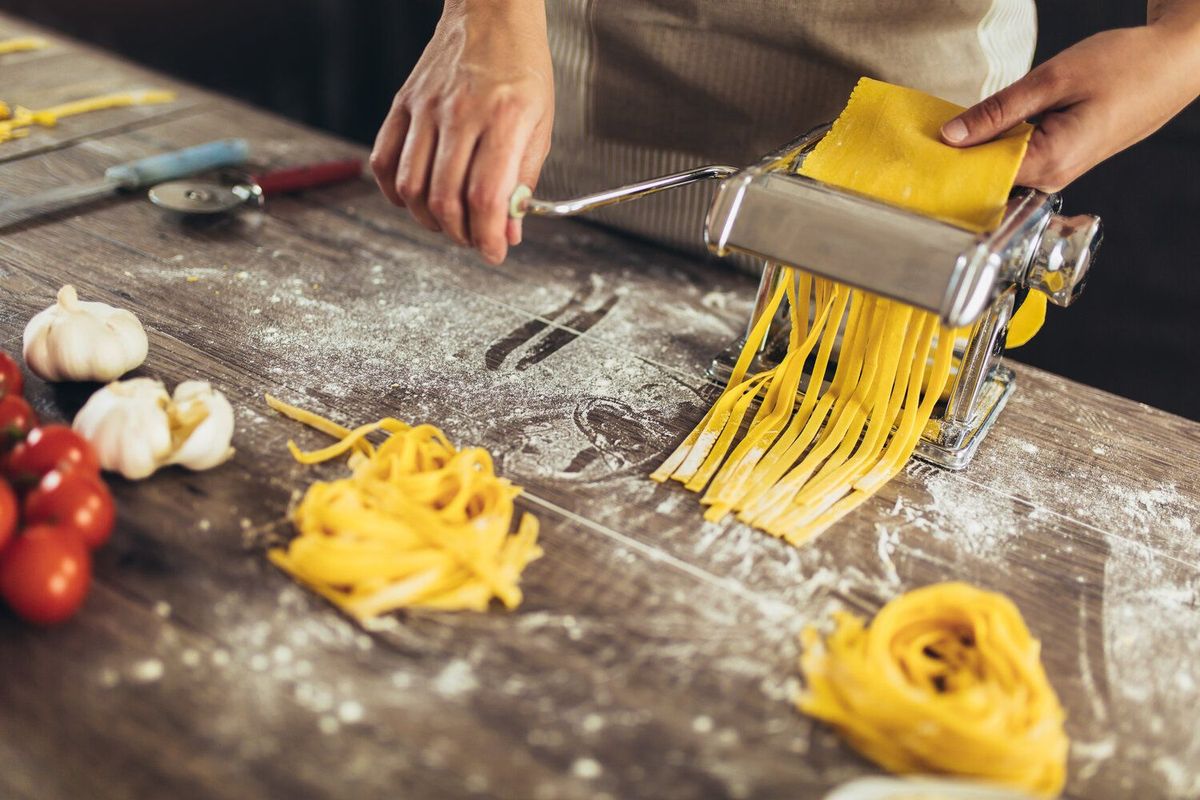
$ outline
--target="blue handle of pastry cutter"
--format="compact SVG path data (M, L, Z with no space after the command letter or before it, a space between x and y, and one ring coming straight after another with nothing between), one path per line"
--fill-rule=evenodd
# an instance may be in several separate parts
M105 173L106 180L117 183L123 189L137 189L188 176L199 172L238 165L247 160L250 148L244 139L232 138L213 141L208 143L142 159L108 168Z

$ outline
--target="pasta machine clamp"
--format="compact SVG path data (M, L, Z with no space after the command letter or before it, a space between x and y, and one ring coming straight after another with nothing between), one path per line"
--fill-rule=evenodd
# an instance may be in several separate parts
M796 174L804 158L830 129L824 124L744 169L714 164L560 202L535 199L527 187L518 187L511 197L510 215L570 216L701 180L720 180L704 222L704 239L710 251L719 256L741 254L763 260L763 271L747 333L757 324L784 273L781 265L794 265L806 271L930 311L959 335L949 389L940 400L915 452L918 457L950 469L965 468L1014 389L1015 374L1001 362L1007 330L1019 291L1040 290L1056 305L1069 306L1081 293L1102 236L1100 218L1091 215L1061 216L1061 196L1023 188L1013 190L1001 223L992 233L977 233ZM770 368L786 352L788 312L780 306L752 370ZM709 377L725 381L745 341L745 337L715 359Z

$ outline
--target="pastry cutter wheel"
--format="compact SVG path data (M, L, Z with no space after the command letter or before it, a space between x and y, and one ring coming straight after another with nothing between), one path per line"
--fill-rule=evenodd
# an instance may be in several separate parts
M1069 306L1082 291L1101 236L1100 218L1090 215L1062 216L1060 196L1020 187L1011 193L1002 223L993 231L980 234L797 174L804 159L831 127L823 124L746 168L710 165L563 201L536 200L528 187L520 186L511 195L509 214L516 219L527 214L555 217L570 216L702 180L720 180L705 219L703 234L709 251L720 256L738 253L760 258L765 265L748 331L758 322L788 265L933 312L948 329L970 328L970 335L956 351L956 368L947 398L939 404L916 452L919 457L952 469L965 467L1014 388L1014 373L999 362L1018 291L1036 288L1059 306ZM781 305L755 365L756 370L778 362L780 333L790 323ZM742 346L737 343L714 361L710 376L723 381Z
M149 199L156 205L174 211L187 214L211 214L222 213L247 203L262 206L266 197L313 188L354 179L362 174L362 162L356 158L296 166L255 175L237 174L233 184L187 180L159 184L149 190Z

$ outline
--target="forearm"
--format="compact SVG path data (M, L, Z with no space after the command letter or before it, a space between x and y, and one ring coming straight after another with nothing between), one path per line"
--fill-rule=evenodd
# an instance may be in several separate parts
M490 53L502 60L506 66L514 67L544 62L548 44L547 25L544 0L445 0L442 16L439 22L439 32L447 36L461 36L467 51L491 62Z
M1200 0L1147 0L1147 27L1156 33L1164 48L1163 53L1169 57L1170 72L1164 74L1164 78L1173 82L1193 98L1200 93Z
M507 21L519 21L544 30L546 25L545 0L445 0L442 15L443 19L465 18L492 19L503 19Z
M1200 0L1147 0L1147 25L1153 25L1164 24L1183 31L1190 31L1195 36L1200 29Z
M536 9L544 13L545 0L445 0L443 4L444 10L468 10L526 11Z
M376 138L370 164L382 191L393 203L405 207L425 228L444 232L460 244L474 246L493 264L504 260L508 246L520 243L520 220L508 220L508 198L517 184L534 185L549 148L553 121L554 89L544 0L445 0L441 17L429 44L394 100Z

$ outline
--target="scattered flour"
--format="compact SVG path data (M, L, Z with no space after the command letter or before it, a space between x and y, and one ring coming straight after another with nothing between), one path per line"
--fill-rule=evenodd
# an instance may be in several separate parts
M453 697L474 691L479 685L470 663L462 659L456 659L447 664L433 681L434 688L442 695Z
M1166 796L1182 799L1200 797L1200 738L1195 735L1195 715L1181 710L1200 708L1200 598L1200 580L1194 568L1186 568L1142 544L1115 535L1107 537L1111 551L1106 562L1103 618L1105 665L1110 695L1112 725L1123 746L1117 753L1126 770L1131 761L1155 772L1163 782ZM1174 502L1172 490L1150 490L1131 500L1131 508L1151 516L1156 502ZM1143 727L1149 709L1169 711L1165 716L1155 716Z
M710 291L701 298L701 304L706 308L716 311L723 312L727 310L730 300L729 294L719 291Z
M339 721L344 724L353 724L362 721L364 714L364 708L358 701L352 700L346 700L339 704L337 712Z
M571 773L576 777L587 780L598 778L602 774L603 768L596 760L586 757L575 759L571 766Z
M893 515L939 539L952 541L965 552L978 557L989 557L1003 553L1020 530L1021 520L1013 500L940 470L910 469L908 474L918 477L929 498L929 504L917 505L898 498L892 511Z
M605 725L604 718L600 715L595 713L589 713L584 718L581 724L581 729L586 733L595 733L603 729Z
M130 678L137 683L151 683L160 680L164 674L164 666L162 661L156 658L148 658L133 664L129 672Z

